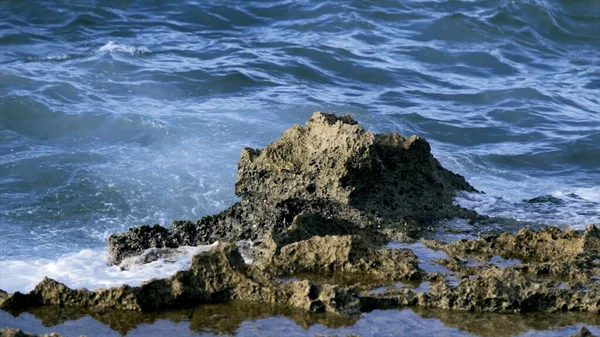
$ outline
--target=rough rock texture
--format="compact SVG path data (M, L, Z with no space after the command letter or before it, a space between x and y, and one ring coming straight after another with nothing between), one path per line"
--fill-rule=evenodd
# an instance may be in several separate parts
M304 127L295 126L287 130L279 139L260 150L247 148L243 150L238 165L238 176L235 188L236 193L242 200L221 213L203 218L196 222L175 221L172 230L157 225L134 228L109 238L109 259L112 264L118 264L126 257L139 254L149 248L161 248L188 245L210 244L216 241L260 240L267 234L279 234L292 225L293 219L300 214L310 214L329 224L325 228L336 228L335 232L323 233L319 235L338 235L359 234L371 238L381 237L399 239L417 236L424 227L441 218L462 217L478 217L476 213L452 204L452 200L458 190L475 191L464 178L443 168L431 154L429 144L423 139L416 136L406 138L395 134L376 134L366 131L349 116L337 117L332 114L316 112Z
M459 273L460 283L454 287L449 285L447 279L430 274L425 277L432 281L429 292L414 294L404 289L390 289L379 295L366 296L361 299L363 306L378 307L384 305L415 305L448 309L511 313L573 311L600 313L600 289L599 230L594 226L588 226L583 234L568 230L563 232L556 228L545 228L537 232L526 229L522 230L516 235L505 233L476 240L464 240L447 244L437 241L424 241L428 246L442 249L450 255L450 259L439 261L449 268ZM496 255L509 259L518 258L526 262L501 268L491 264L468 266L462 258L468 258L474 255L489 258Z
M463 278L458 286L452 287L442 279L432 283L429 291L416 294L408 289L388 289L382 294L361 296L361 303L363 310L393 306L412 306L431 307L458 310L509 313L577 311L600 313L600 284L591 283L582 288L572 287L559 287L558 283L552 281L527 277L524 273L508 268L506 269L489 269L472 278Z
M420 279L422 272L418 266L418 260L414 253L408 249L376 250L358 236L314 236L309 239L288 244L278 248L273 240L271 244L272 249L258 258L256 262L259 267L272 274L279 275L291 275L301 273L324 273L328 274L337 273L360 275L362 277L367 277L373 282L380 280L393 281L407 279Z
M481 250L494 254L506 251L508 259L529 250L523 247L536 247L529 255L518 255L525 260L548 260L547 254L563 250L562 257L552 262L531 262L499 268L491 264L484 268L464 266L454 277L459 282L454 287L445 273L426 273L418 267L419 261L409 249L391 249L377 250L363 238L355 235L335 236L313 236L303 239L311 230L311 221L304 222L304 215L296 218L293 226L278 236L266 239L253 265L246 264L233 243L224 243L209 251L196 255L189 270L179 272L170 278L149 280L138 287L123 287L90 291L83 289L73 290L53 280L45 279L30 294L0 292L0 309L14 310L43 305L82 307L95 310L119 309L124 310L151 311L195 306L204 303L219 303L230 300L239 300L287 305L312 312L326 312L353 315L363 311L394 306L415 306L481 312L519 313L536 312L561 312L570 311L600 313L600 262L597 248L598 230L591 225L583 234L546 229L528 234L529 243L508 240L520 235L504 234L484 239L445 244L431 241L427 244L447 249L450 259L458 259L457 255L478 252L463 247L489 247ZM307 280L286 282L277 280L275 276L300 273L339 273L365 276L352 286L342 286L335 283L318 283ZM430 286L423 292L416 293L413 289L389 287L382 293L370 292L358 283L365 281L380 285L384 278L388 283L400 279L425 279ZM563 267L568 273L552 273L553 268ZM501 240L505 245L501 246L493 240ZM467 272L471 267L478 272ZM515 242L511 247L507 242Z
M247 148L242 151L235 190L236 194L245 199L283 200L325 198L349 205L366 213L397 220L415 219L419 221L428 221L442 217L450 217L456 214L458 208L452 205L452 200L457 190L475 191L464 178L444 169L431 154L429 144L423 139L416 136L406 138L395 134L376 134L366 131L349 116L338 117L334 115L316 112L303 128L297 125L285 131L281 137L261 150Z
M318 285L306 280L286 283L278 282L253 266L246 265L234 244L221 244L211 251L198 254L193 258L192 267L188 270L179 272L167 279L152 279L137 287L124 286L120 287L93 291L82 289L73 290L47 277L29 293L0 294L0 310L15 310L44 305L93 308L100 310L114 309L127 310L153 311L174 308L189 307L204 303L219 303L232 299L271 303L282 303L314 312L330 312L348 314L359 313L360 303L354 289L326 284Z
M431 292L419 294L419 305L432 306L448 309L455 309L473 311L508 312L526 312L583 311L600 313L600 285L589 284L585 289L574 289L560 288L558 283L548 280L530 278L523 273L510 268L487 270L472 278L464 278L456 288L451 288L444 282L440 282L431 286Z
M581 257L587 257L596 258L600 257L600 230L590 224L582 235L573 230L562 231L555 227L545 227L538 231L534 231L526 228L522 229L515 235L511 233L504 233L497 235L489 235L479 240L462 240L447 244L437 241L424 241L425 244L433 248L440 248L453 256L465 256L474 255L483 256L488 258L497 255L507 258L519 259L524 262L545 262L566 261Z

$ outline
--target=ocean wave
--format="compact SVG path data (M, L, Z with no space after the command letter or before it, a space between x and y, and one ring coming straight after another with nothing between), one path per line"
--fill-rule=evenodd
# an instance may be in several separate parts
M128 45L114 43L113 41L110 41L98 49L98 52L110 52L127 53L131 55L140 55L152 53L149 48L143 46L139 47Z
M115 287L125 285L136 286L149 279L159 277L170 277L176 272L190 267L192 257L198 253L212 249L216 244L202 246L181 246L168 258L162 258L146 264L139 264L132 261L129 265L129 269L124 270L117 266L110 266L104 251L87 249L71 254L67 254L55 260L44 259L28 260L8 260L0 261L0 289L10 292L18 291L27 292L31 290L45 277L49 277L70 287L75 288L83 287L92 290L100 288Z
M546 195L523 198L525 193L518 193L519 196L513 196L471 193L462 193L456 198L455 203L466 208L473 209L479 213L492 217L491 222L496 222L495 218L500 218L510 228L517 229L524 224L535 225L550 225L581 230L590 224L600 225L600 188L579 188L555 190ZM521 222L514 226L510 226L511 222Z

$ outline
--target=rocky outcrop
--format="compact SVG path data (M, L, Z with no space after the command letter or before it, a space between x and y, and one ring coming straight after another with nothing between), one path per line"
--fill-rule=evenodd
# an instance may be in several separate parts
M246 148L242 151L235 188L236 194L243 198L276 201L295 199L311 200L317 198L324 198L351 206L367 214L374 214L378 217L395 221L405 221L409 219L425 222L436 219L455 216L458 208L451 204L457 190L475 191L464 178L444 169L432 155L429 144L423 139L416 136L406 138L396 134L376 134L366 131L349 116L338 117L334 115L317 112L303 127L297 125L285 131L279 139L260 150Z
M17 310L35 306L50 305L68 307L83 307L104 310L112 309L125 310L152 311L195 306L204 303L218 303L230 300L242 300L271 303L281 303L316 312L330 312L348 314L357 314L360 310L360 303L355 291L351 288L325 284L316 284L307 280L285 283L277 281L253 266L246 264L234 244L221 244L211 251L198 254L193 259L191 268L177 273L170 278L149 280L138 287L125 286L114 288L91 291L84 289L72 289L47 277L29 293L0 294L0 310Z
M258 267L273 275L291 275L305 273L356 275L362 278L368 278L371 283L379 280L392 281L421 278L422 272L418 265L418 259L410 249L376 250L358 236L314 236L309 239L291 243L279 248L275 242L271 240L269 251L260 255L256 262Z
M483 239L463 241L447 244L427 240L428 245L447 250L450 259L466 258L481 251L491 254L505 253L506 258L520 257L526 261L525 247L535 247L537 251L529 253L529 261L547 261L546 252L565 251L553 262L526 262L501 268L491 264L485 266L465 265L452 275L458 284L451 283L447 274L425 272L419 268L419 259L408 249L376 249L370 242L357 235L307 237L311 231L311 216L306 223L303 216L295 219L293 226L280 235L266 238L252 265L245 263L235 244L223 243L209 251L195 255L190 270L180 271L170 278L149 280L138 287L122 287L92 291L84 289L73 290L53 280L45 279L29 294L0 292L0 309L17 310L30 307L48 305L67 307L83 307L95 310L131 310L148 312L236 300L287 305L311 312L326 312L349 315L372 309L402 306L413 306L481 312L518 313L531 312L561 312L568 311L600 313L600 262L598 258L598 229L590 225L584 233L545 229L527 234L529 243L513 241L524 234L504 234ZM372 286L407 279L426 280L429 285L422 293L406 288L388 287L382 294L368 291ZM276 279L283 275L348 275L343 284L311 281L307 279L285 281ZM570 273L551 273L552 268L563 265ZM556 266L546 270L542 266ZM514 242L512 248L506 242Z
M267 234L277 235L293 224L293 219L300 214L308 214L326 223L328 232L319 235L340 235L357 234L369 238L405 238L417 236L423 228L438 219L456 217L477 217L476 213L452 204L453 198L457 191L475 191L464 178L443 168L431 154L429 144L424 139L414 136L408 138L395 134L375 134L365 130L350 117L316 112L304 127L297 125L285 131L279 139L260 150L247 148L242 151L239 163L235 192L242 200L219 214L205 217L196 222L176 221L171 230L157 225L133 228L126 232L109 237L109 259L112 264L118 264L126 257L139 254L147 249L207 244L217 241L260 240Z
M480 256L488 258L497 255L506 258L519 259L524 262L546 262L567 261L585 257L596 258L600 257L600 231L595 226L589 225L582 235L574 230L567 230L563 231L555 227L546 227L536 231L526 228L521 229L516 235L511 233L504 233L496 235L488 235L481 239L473 240L461 240L448 244L437 241L424 241L429 247L441 249L453 256L465 257L470 256Z
M148 261L171 254L175 247L223 241L211 250L194 255L191 267L168 278L150 280L137 287L125 286L101 290L71 289L51 279L45 279L28 294L0 292L0 309L15 310L39 306L80 307L95 311L120 310L151 312L233 300L285 305L309 312L355 315L363 311L394 306L414 306L468 311L509 313L570 311L600 313L600 230L591 225L582 233L550 227L537 231L523 229L516 234L506 233L450 243L422 240L426 246L445 251L449 258L437 261L448 269L426 273L427 266L408 248L382 249L392 237L403 238L419 233L420 224L446 217L475 215L452 204L452 197L457 190L474 190L462 178L442 168L431 155L428 143L417 137L404 138L396 134L378 135L365 131L350 118L316 112L304 127L296 126L286 131L282 137L262 150L244 149L240 160L236 192L242 200L223 212L194 222L178 221L169 229L159 226L143 226L109 237L111 263L119 264L147 251L138 261ZM234 242L241 239L255 240L254 261L246 264ZM396 286L398 280L419 280L428 282L423 291ZM517 261L502 267L491 262L496 256ZM383 292L369 291L375 287L387 286Z
M431 274L426 277L431 280L430 290L416 295L404 289L390 289L382 294L362 299L371 306L412 304L420 306L459 310L512 313L535 312L554 312L575 311L600 313L600 233L595 226L589 225L582 234L572 230L562 231L556 228L546 228L536 231L525 229L516 234L506 233L475 240L462 240L447 244L437 241L424 241L428 246L444 250L451 259L437 261L456 272L461 282L456 286L450 286L446 278ZM501 256L507 259L520 259L521 263L500 268L491 263L481 265L465 263L471 258L476 257L488 259L494 256Z

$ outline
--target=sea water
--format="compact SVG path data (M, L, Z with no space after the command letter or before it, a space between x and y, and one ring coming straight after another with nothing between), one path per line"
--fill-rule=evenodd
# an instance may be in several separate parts
M162 261L125 271L106 265L107 236L143 224L169 224L176 219L194 219L223 210L238 200L233 192L237 162L242 147L263 147L293 124L303 124L315 110L353 115L367 130L424 136L443 166L462 175L483 194L460 194L455 202L495 218L581 229L588 223L600 223L600 5L598 1L503 0L494 1L150 1L57 1L0 1L0 288L9 291L28 291L45 275L72 286L93 288L137 283L152 276L165 276L189 264L190 252L177 261ZM526 202L545 195L545 202Z

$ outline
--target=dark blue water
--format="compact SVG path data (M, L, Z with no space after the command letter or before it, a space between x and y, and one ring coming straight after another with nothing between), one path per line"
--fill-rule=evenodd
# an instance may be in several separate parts
M588 1L130 1L5 1L0 3L0 288L13 291L30 288L46 274L74 286L102 287L144 277L104 268L107 235L144 223L169 223L174 219L195 219L221 210L236 201L233 191L238 155L244 146L263 147L295 123L302 123L316 110L351 114L371 131L421 135L431 142L433 151L445 166L466 177L477 188L487 192L485 196L463 195L456 201L491 216L578 228L600 221L600 1ZM522 200L547 195L554 196L553 202L527 203Z

